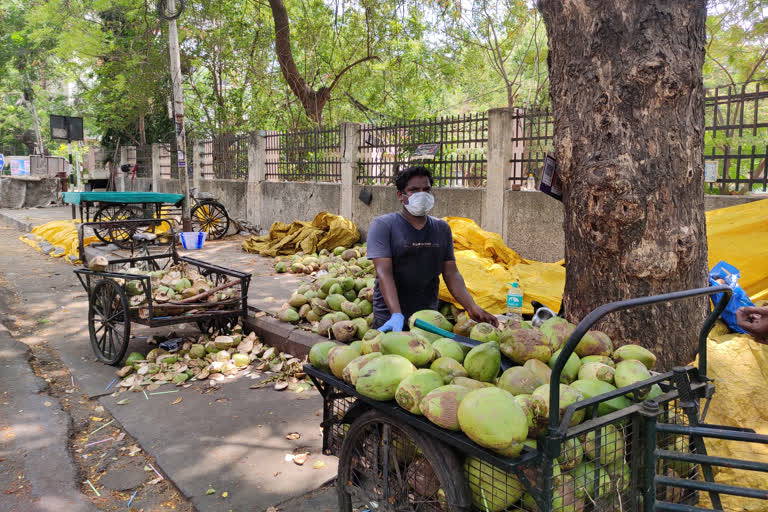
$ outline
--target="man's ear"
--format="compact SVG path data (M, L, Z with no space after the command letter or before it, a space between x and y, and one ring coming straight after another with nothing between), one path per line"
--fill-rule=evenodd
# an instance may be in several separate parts
M397 197L400 202L403 202L403 194L402 192L398 190L397 193Z

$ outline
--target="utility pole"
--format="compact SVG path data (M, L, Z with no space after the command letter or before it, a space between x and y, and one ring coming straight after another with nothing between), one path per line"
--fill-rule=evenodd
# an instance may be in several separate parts
M182 231L191 231L190 205L190 186L186 163L186 139L184 123L184 110L182 80L180 62L180 57L176 19L182 12L176 12L176 0L167 0L167 8L170 16L162 11L160 15L168 19L170 65L172 84L174 125L176 138L178 173L184 195L182 210ZM164 2L160 1L161 10Z

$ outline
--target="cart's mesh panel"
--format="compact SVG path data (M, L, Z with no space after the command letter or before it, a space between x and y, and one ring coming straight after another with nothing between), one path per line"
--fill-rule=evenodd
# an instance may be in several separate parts
M324 431L326 439L326 450L329 454L338 456L345 436L349 429L349 421L343 423L346 414L355 402L356 399L344 394L334 392L331 397L327 397L325 401L326 413L325 415L327 423Z
M657 461L656 474L670 477L696 480L699 476L699 466L691 463L659 459ZM695 447L688 436L663 432L658 432L657 437L657 449L686 453L696 453ZM657 499L666 501L693 504L698 502L698 491L660 485L657 488ZM684 411L679 406L678 401L674 400L662 405L662 410L658 419L659 423L686 425L690 424Z
M394 425L383 423L368 423L352 435L350 473L345 475L345 491L351 496L352 510L357 511L378 509L417 512L448 512L450 509L439 478L428 460L406 432ZM389 507L383 506L387 502Z
M489 463L474 457L467 457L464 466L465 477L467 482L474 510L484 511L489 510L497 511L506 509L519 510L522 506L521 498L525 495L526 489L520 478L519 474L507 473ZM529 472L535 479L535 470Z

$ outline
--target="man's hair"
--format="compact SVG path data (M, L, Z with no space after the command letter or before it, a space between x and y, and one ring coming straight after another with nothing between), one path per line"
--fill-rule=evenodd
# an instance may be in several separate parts
M430 186L433 186L433 179L430 171L425 166L411 166L398 173L395 179L395 184L398 191L403 193L410 179L416 176L426 176L429 180Z

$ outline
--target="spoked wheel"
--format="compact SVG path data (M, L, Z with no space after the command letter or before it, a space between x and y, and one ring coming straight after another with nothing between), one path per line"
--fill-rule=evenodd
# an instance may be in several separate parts
M124 220L138 219L142 218L142 213L141 209L134 207L122 205L108 205L101 207L94 215L93 222L116 222ZM135 229L118 226L114 227L101 227L93 229L95 234L103 243L113 243L121 248L129 248L131 244L131 239Z
M90 341L94 352L99 360L107 364L116 365L121 362L127 350L130 336L130 324L128 300L122 288L115 281L104 279L96 283L89 297L89 309L88 314Z
M461 466L453 452L444 445L427 437L411 427L376 411L367 411L351 424L343 443L339 459L337 485L340 512L358 512L366 510L375 510L381 512L462 512L470 510L470 503Z
M238 316L231 317L227 316L219 316L207 319L195 321L202 334L209 334L210 330L217 331L221 331L229 327L231 328L238 324Z
M230 221L226 208L219 202L207 200L209 201L201 201L198 205L194 207L191 213L191 218L193 230L197 232L205 232L208 239L219 239L225 236L228 230Z

